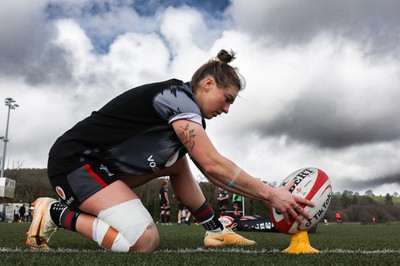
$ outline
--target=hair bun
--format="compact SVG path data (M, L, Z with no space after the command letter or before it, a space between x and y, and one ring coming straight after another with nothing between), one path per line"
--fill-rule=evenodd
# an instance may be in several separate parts
M235 59L235 52L232 51L228 52L226 50L222 49L223 50L220 50L218 54L207 62L219 62L227 64L231 62Z
M222 49L223 50L220 50L218 54L214 59L214 61L217 61L228 64L228 63L232 62L235 58L235 52L232 51L228 52L226 50Z

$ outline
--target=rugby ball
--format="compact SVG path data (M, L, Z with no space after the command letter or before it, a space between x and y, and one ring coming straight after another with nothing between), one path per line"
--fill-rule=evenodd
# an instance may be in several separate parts
M218 218L222 225L226 228L231 228L236 226L236 224L234 218L233 218L229 216L222 216Z
M309 215L309 219L305 219L300 223L289 214L289 224L285 221L281 212L274 208L270 208L271 218L276 229L283 233L290 234L294 234L300 231L308 231L322 219L327 211L332 198L332 188L328 175L319 169L311 167L307 167L298 170L289 175L279 186L280 187L284 186L294 179L295 181L294 185L290 188L289 192L300 197L307 199L313 202L315 205L314 207L306 206L303 204L299 204Z

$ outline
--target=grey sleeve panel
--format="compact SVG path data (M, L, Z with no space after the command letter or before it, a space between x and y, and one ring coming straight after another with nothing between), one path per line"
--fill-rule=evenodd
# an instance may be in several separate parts
M174 121L182 119L186 119L202 125L202 117L201 112L195 101L188 96L188 92L184 88L176 86L171 87L166 89L162 92L155 96L153 103L155 109L160 117L166 120L170 124Z

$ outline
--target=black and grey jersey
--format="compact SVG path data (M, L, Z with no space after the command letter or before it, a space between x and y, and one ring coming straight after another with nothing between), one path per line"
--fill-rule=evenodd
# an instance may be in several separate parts
M220 191L219 189L218 196L219 198L223 198L227 196L228 194L229 196L229 192L227 190L223 189L221 189ZM228 200L226 199L220 201L220 205L227 205Z
M167 202L167 198L166 200L165 193L169 194L168 193L168 188L166 187L161 187L160 192L159 190L159 194L160 204L166 204Z
M185 119L200 124L205 128L205 121L197 104L190 84L176 79L172 79L167 81L145 85L128 90L112 100L99 110L94 112L88 117L78 123L59 138L57 140L49 152L49 162L48 167L49 177L75 169L84 159L94 159L104 164L113 171L137 175L148 174L170 166L188 152L176 135L171 123L180 119Z

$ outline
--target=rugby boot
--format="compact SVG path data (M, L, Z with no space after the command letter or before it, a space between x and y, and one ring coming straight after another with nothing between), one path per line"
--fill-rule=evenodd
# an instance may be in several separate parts
M53 233L57 231L57 227L52 220L50 214L50 208L53 203L58 201L51 198L38 198L33 204L34 208L33 217L31 225L28 232L26 233L27 237L26 244L30 246L32 250L48 250L49 248L47 244L49 240Z
M256 245L256 242L252 240L247 239L238 234L237 234L233 231L233 227L228 228L224 228L221 232L206 231L204 242L205 247L229 246L251 246Z

